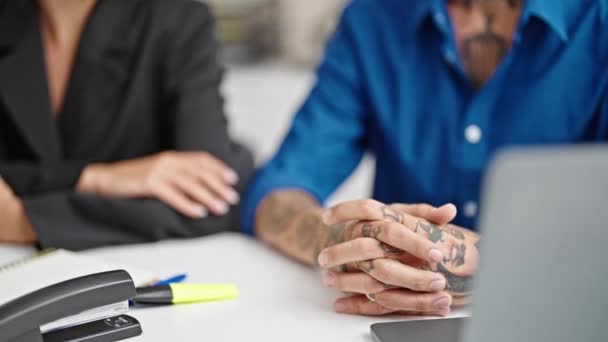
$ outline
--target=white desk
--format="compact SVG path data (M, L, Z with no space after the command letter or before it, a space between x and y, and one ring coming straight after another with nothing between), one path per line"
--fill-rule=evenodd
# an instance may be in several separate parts
M332 311L332 303L340 294L322 287L320 273L286 259L260 243L246 237L234 234L224 234L192 241L173 241L147 245L100 249L84 253L99 259L133 266L143 270L157 271L161 274L187 272L191 282L232 282L238 285L241 295L238 299L224 302L140 309L134 310L130 314L140 320L145 335L132 341L304 341L371 341L368 328L372 323L405 319L401 317L378 318L338 315ZM7 252L16 252L0 246L0 263L6 260ZM466 310L454 313L454 317L467 315ZM26 254L28 250L19 249L19 253Z

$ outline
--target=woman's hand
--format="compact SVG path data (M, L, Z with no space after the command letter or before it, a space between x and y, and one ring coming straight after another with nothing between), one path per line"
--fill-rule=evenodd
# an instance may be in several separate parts
M85 168L77 185L77 190L86 193L93 193L104 196L135 198L157 198L184 215L193 218L202 218L207 216L207 210L216 215L225 215L229 210L229 206L239 203L239 196L234 186L238 181L238 175L220 160L205 152L164 152L151 156L109 164L94 164Z

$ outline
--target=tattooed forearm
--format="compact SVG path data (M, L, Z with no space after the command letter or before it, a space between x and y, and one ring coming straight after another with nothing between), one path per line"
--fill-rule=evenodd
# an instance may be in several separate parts
M328 227L324 226L321 219L321 209L317 202L310 196L302 192L285 190L274 193L264 200L257 213L256 228L256 234L263 240L297 260L309 264L314 264L321 247L329 238L327 233Z
M301 250L305 251L311 248L314 243L316 238L315 233L319 226L322 226L322 222L321 218L317 215L305 215L299 220L298 227L298 245Z
M262 203L257 217L256 228L259 232L275 234L282 234L287 230L291 221L300 213L305 209L317 206L317 203L312 197L301 192L291 191L282 191L271 194Z
M256 234L264 241L291 257L301 262L316 266L319 253L326 248L349 240L358 224L337 224L329 227L323 223L322 218L323 209L313 197L303 192L292 190L283 190L272 194L264 200L257 211L256 224Z

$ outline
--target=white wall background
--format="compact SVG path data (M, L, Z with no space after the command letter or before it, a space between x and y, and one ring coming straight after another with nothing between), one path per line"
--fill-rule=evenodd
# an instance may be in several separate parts
M258 165L270 158L277 148L287 131L294 115L307 95L314 81L313 70L306 68L300 68L277 62L259 65L234 67L230 68L227 73L223 88L223 92L226 99L226 110L230 120L230 124L232 135L253 147ZM330 202L369 197L371 193L371 183L374 165L372 159L368 157L357 170L353 176L332 198Z
M280 36L280 60L261 64L233 66L228 67L223 89L226 100L226 111L230 121L231 134L253 148L257 164L261 165L274 154L290 126L293 117L308 94L314 82L313 66L317 64L322 53L327 37L332 33L342 8L349 0L276 0L278 15L277 23ZM351 179L331 198L330 203L351 199L369 197L371 192L371 182L374 166L372 158L367 157ZM258 3L273 0L198 0L212 2L217 6L228 6L241 5L246 7Z

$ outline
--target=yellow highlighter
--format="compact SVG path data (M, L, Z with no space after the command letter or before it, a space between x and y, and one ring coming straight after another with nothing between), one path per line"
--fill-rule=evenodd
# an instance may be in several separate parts
M158 305L181 304L207 302L233 299L239 296L239 292L236 286L231 284L172 284L161 286L154 286L138 288L136 297L131 300L137 304L153 304Z

